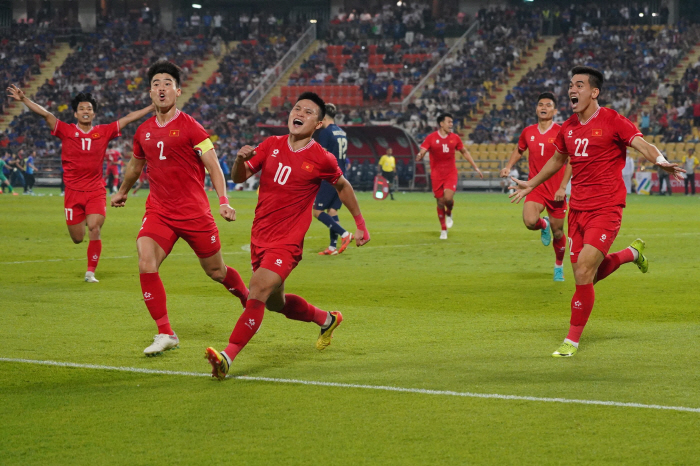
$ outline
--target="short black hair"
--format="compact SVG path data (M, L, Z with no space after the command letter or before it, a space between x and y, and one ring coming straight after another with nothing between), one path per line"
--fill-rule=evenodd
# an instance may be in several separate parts
M181 69L176 65L169 61L165 60L159 60L152 65L149 69L147 75L148 77L149 87L151 83L153 78L156 74L165 73L171 75L175 79L177 88L180 88L180 81Z
M80 103L84 102L88 102L92 104L93 111L96 112L98 108L98 105L96 100L91 93L80 93L74 97L71 101L71 106L76 113Z
M549 92L543 92L545 93L541 93L538 97L537 100L538 104L542 99L548 99L552 100L555 106L557 105L557 102L555 97L553 93Z
M601 72L594 68L589 66L575 66L570 72L572 77L578 74L584 74L589 76L589 82L592 88L596 88L602 91L602 87L604 83L604 76Z
M332 103L326 103L325 108L325 114L331 118L334 119L337 113L337 109L335 105Z
M315 93L311 92L304 92L297 97L296 103L302 100L310 100L319 106L319 116L318 120L321 121L325 117L326 111L325 109L326 105L323 99Z
M454 118L452 114L448 113L442 113L444 114L440 114L437 118L437 124L439 125L448 117L454 120Z

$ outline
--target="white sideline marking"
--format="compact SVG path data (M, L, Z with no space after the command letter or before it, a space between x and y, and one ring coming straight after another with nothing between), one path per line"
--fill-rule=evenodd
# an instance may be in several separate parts
M624 402L541 397L463 392L383 386L300 380L262 377L240 376L228 376L228 378L247 381L255 381L328 387L365 389L429 395L492 399L576 404L650 409L700 413L700 408L695 408L679 406L670 406ZM194 377L211 377L211 373L205 373L181 371L159 370L131 367L110 366L41 360L35 360L11 358L0 358L0 361L88 369L107 370L148 374L189 376Z

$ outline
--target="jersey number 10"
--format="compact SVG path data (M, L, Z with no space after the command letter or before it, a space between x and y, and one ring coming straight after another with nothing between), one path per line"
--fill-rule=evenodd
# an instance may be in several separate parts
M279 163L278 168L274 177L273 181L281 185L284 185L288 179L288 178L291 173L291 167L285 166L281 163Z

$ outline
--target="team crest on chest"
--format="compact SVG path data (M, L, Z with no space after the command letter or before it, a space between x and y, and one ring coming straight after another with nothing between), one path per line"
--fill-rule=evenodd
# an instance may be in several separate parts
M554 143L555 139L556 138L549 138L548 141L548 143Z
M603 136L603 130L601 129L593 129L592 132L592 136L600 137Z
M172 137L179 137L180 133L180 130L170 130L169 132L169 136Z
M313 172L314 166L314 165L308 162L304 161L302 164L301 168L306 171L309 172Z
M92 139L98 139L100 138L100 134L98 133L94 133L91 135Z

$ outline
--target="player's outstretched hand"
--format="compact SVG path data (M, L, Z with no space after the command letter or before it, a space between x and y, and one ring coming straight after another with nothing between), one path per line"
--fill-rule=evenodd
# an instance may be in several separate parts
M554 198L555 201L561 201L565 200L566 194L566 189L560 187L556 192Z
M6 89L7 93L7 96L11 98L16 101L21 101L24 99L25 95L23 91L17 86L14 84L10 84L10 86Z
M364 229L366 230L357 229L355 233L355 242L357 247L363 246L365 244L370 241L370 236L368 230Z
M254 150L256 149L251 146L247 145L245 145L238 151L237 156L239 158L243 160L241 161L246 161L251 159L252 157L256 155L256 151Z
M485 178L484 177L483 174L479 168L476 168L475 170L478 174L481 179Z
M505 167L502 170L501 168L500 174L499 174L501 178L506 178L509 176L510 170L509 168Z
M118 193L114 193L111 197L111 204L110 202L111 207L124 207L128 196L126 193L116 192Z
M674 176L674 179L681 180L681 173L686 173L686 170L682 168L676 163L664 162L656 163L656 165L660 166L663 170L670 174Z
M234 208L227 204L222 204L224 205L220 205L220 214L225 220L229 222L237 220L236 219L236 212Z
M527 182L511 177L511 178L516 184L515 186L511 186L507 189L514 191L508 196L511 198L511 203L517 203L534 189L528 185Z

